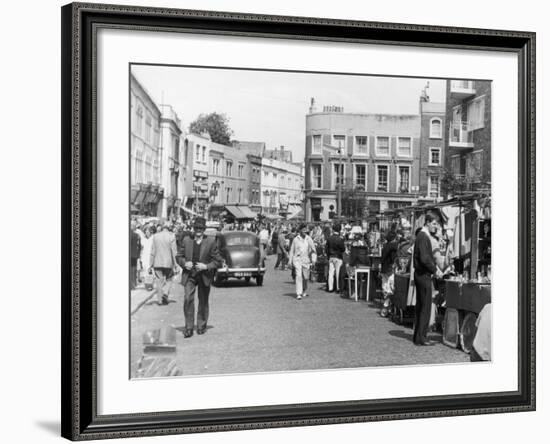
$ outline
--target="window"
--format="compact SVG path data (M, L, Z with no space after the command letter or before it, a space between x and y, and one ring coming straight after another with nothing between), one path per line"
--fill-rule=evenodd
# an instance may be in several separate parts
M238 165L238 177L243 177L244 165Z
M339 185L343 185L344 183L345 164L341 164L335 163L333 165L333 187L335 187Z
M201 153L200 146L198 145L196 145L195 158L196 162L200 162L200 157Z
M333 141L332 145L340 150L346 149L345 148L345 135L333 135Z
M451 170L453 174L462 174L461 165L461 160L459 155L455 155L457 156L452 156L451 161Z
M315 164L311 166L311 185L312 189L321 189L322 187L322 165L320 164Z
M482 151L478 151L468 155L466 161L466 174L469 179L480 179L482 172Z
M410 137L398 137L397 144L397 155L401 157L412 157L412 138Z
M313 135L312 138L312 154L322 154L322 136L320 135Z
M480 129L484 127L485 105L485 97L483 96L472 100L468 105L467 111L468 117L468 123L470 130Z
M398 187L397 192L402 193L410 193L410 166L398 166Z
M441 139L442 137L442 123L441 119L437 118L433 118L430 122L430 138L434 138Z
M212 174L215 175L219 175L219 163L220 163L219 159L212 159Z
M388 192L388 183L389 169L388 165L377 165L376 170L377 175L376 180L376 191Z
M145 127L145 139L147 142L151 142L151 131L152 123L150 115L147 115L145 121L146 126Z
M203 146L202 149L202 163L206 164L206 146Z
M389 137L385 136L377 136L376 138L375 151L376 155L379 156L389 157L390 155L389 142Z
M233 163L230 161L226 161L226 173L225 175L229 177L232 176L232 167Z
M241 201L242 195L242 188L239 188L238 191L238 203L242 202Z
M441 149L436 147L432 147L430 148L429 161L429 165L441 165Z
M366 188L366 165L364 164L356 164L355 167L355 184L353 185L357 186L361 185L365 190Z
M143 181L143 160L142 153L139 151L136 152L135 165L135 183L142 183Z
M292 188L292 180L290 176L287 179L288 187L287 185L288 189Z
M435 198L439 197L440 193L440 183L439 176L435 175L431 175L430 177L429 175L429 185L428 183L429 189L429 196Z
M140 106L138 106L136 112L136 132L140 137L142 133L143 108Z
M355 140L354 149L354 154L359 155L368 155L368 137L366 136L356 136L354 140Z

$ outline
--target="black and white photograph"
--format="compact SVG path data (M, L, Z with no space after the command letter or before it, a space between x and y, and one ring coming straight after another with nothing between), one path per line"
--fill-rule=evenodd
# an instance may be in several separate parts
M388 366L473 365L492 360L491 259L492 80L488 79L439 78L136 63L129 64L128 222L129 226L130 379L350 369Z

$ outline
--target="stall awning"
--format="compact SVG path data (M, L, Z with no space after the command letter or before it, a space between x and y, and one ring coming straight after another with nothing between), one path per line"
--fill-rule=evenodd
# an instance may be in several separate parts
M254 212L247 206L240 206L237 208L241 211L245 218L250 219L255 219L257 215L258 214Z
M299 210L288 217L288 219L302 219L304 216L303 211L304 210L300 209Z
M241 211L239 207L235 206L227 206L224 208L236 218L234 219L245 219L247 218Z

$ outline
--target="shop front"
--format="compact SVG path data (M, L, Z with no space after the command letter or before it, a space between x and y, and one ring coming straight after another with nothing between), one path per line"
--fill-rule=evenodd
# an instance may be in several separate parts
M131 187L130 200L130 210L132 215L139 216L158 217L160 212L159 203L163 198L164 194L163 188L158 185L148 184L138 184Z

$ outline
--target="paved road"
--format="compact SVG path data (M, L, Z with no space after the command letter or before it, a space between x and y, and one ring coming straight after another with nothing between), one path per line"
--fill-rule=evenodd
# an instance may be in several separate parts
M289 272L272 271L273 255L268 260L268 273L262 287L235 280L212 290L210 298L210 316L207 333L183 339L183 287L174 285L168 306L157 306L155 296L133 315L131 321L131 363L133 376L137 368L137 362L142 355L142 335L145 331L171 324L178 329L176 352L168 355L176 358L178 367L186 375L281 371L399 365L467 362L470 358L464 353L441 344L429 347L416 347L411 342L412 328L398 325L378 315L378 311L372 304L362 301L346 300L322 290L323 284L312 283L310 296L299 301L294 298L294 286ZM440 335L433 334L432 339L440 341Z

